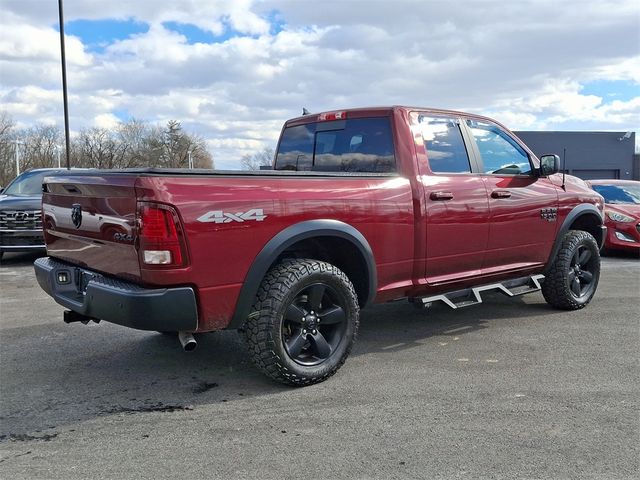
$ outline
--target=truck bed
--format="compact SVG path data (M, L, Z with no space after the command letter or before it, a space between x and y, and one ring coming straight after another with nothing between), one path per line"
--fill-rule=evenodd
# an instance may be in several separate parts
M247 172L241 171L131 169L115 171L103 171L46 178L43 205L48 255L63 261L147 286L198 286L200 329L214 329L226 326L233 313L239 293L254 259L271 239L289 226L308 220L327 219L351 225L366 237L372 246L378 272L378 290L410 288L414 261L414 222L412 191L409 180L397 174L266 171ZM188 260L184 267L168 268L141 264L137 245L139 205L147 203L174 206L183 228ZM82 209L83 223L79 227L72 224L71 217L74 204ZM265 213L264 221L254 220L250 214L245 222L240 215L257 209ZM212 215L224 215L225 222L216 222Z

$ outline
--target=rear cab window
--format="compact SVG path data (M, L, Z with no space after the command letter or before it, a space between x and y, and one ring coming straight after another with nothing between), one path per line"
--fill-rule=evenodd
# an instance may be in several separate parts
M275 162L275 170L380 173L396 172L393 139L389 117L370 117L328 121L288 127L283 132Z

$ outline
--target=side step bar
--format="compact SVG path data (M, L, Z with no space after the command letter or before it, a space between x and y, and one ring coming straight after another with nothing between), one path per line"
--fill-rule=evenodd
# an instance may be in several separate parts
M511 297L539 291L544 280L544 275L538 275L528 276L502 282L475 287L427 297L418 297L410 298L409 301L425 308L437 301L441 301L450 307L454 309L475 305L482 303L481 293L488 291L497 291Z

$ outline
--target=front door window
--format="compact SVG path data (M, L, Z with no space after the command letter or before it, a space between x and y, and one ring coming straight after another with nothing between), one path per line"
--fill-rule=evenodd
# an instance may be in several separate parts
M477 147L480 154L483 166L483 173L487 174L506 175L530 175L532 171L528 154L518 144L496 125L486 122L475 120L467 119L466 122L476 142Z

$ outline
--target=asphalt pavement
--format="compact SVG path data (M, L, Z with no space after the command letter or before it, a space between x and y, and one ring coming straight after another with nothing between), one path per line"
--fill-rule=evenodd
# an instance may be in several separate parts
M176 338L107 324L63 324L61 308L39 289L33 271L34 255L6 254L0 267L0 479L182 478L297 479L369 478L480 479L635 479L640 477L640 261L628 257L604 258L599 289L591 305L578 312L559 312L547 306L539 292L512 300L495 294L480 306L454 311L440 305L421 311L406 303L381 304L362 311L359 339L349 360L335 376L320 385L297 389L276 385L253 368L235 331L200 335L196 352L183 353Z

